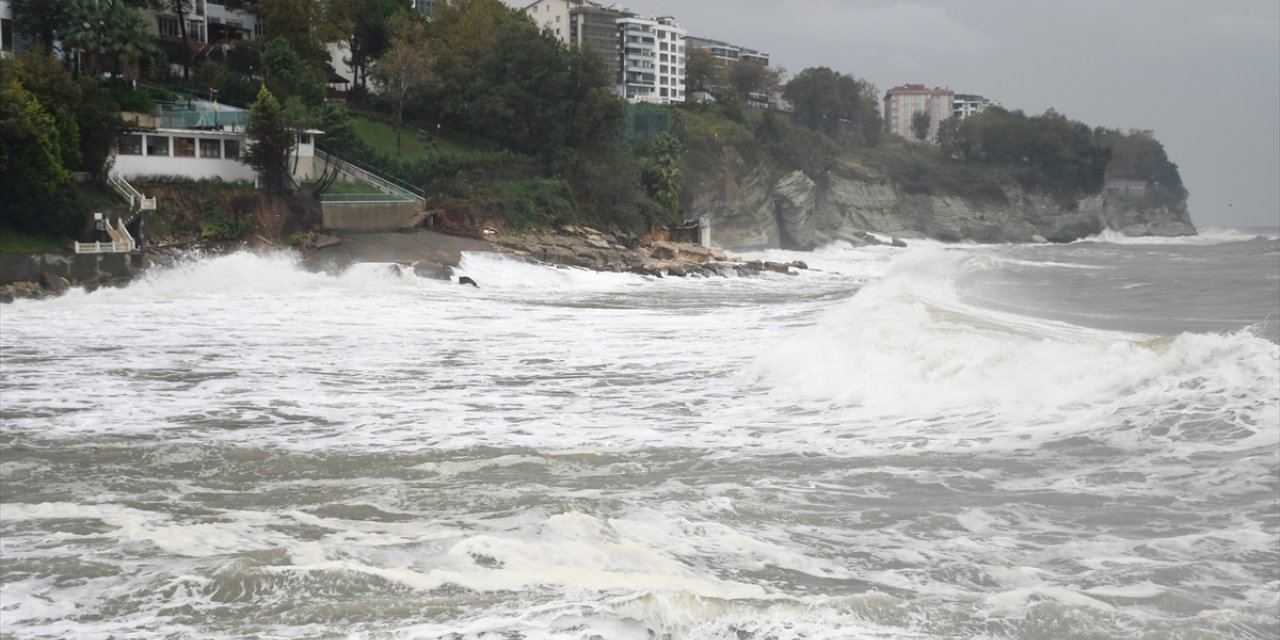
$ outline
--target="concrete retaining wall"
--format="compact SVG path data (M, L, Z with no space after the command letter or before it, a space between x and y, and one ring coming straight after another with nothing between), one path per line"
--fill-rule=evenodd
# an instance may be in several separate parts
M415 202L384 202L380 203L322 203L322 215L323 225L326 230L341 231L392 231L397 229L413 227L422 219L419 205Z
M111 279L131 276L133 269L133 255L121 253L105 254L40 254L0 253L0 285L23 281L39 282L43 272L51 272L69 280L81 281L93 278Z

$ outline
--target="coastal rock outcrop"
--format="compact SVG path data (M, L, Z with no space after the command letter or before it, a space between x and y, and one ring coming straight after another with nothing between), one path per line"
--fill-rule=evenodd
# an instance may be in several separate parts
M840 240L858 245L868 243L868 233L897 237L994 243L1047 241L1068 242L1112 229L1127 235L1175 236L1196 234L1185 205L1152 207L1143 201L1110 191L1066 197L1038 193L1010 184L980 189L961 195L926 186L897 184L887 175L845 159L817 176L775 168L769 160L726 145L713 153L694 154L687 166L686 192L682 200L687 218L706 217L711 223L713 240L717 245L739 250L778 248L809 250Z
M727 255L722 250L689 243L658 240L646 246L634 238L626 238L584 227L565 227L560 232L523 235L494 235L489 240L509 254L529 260L553 265L576 267L601 271L626 272L659 277L716 276L747 276L766 271L793 273L791 269L808 269L803 262L780 263L743 261Z

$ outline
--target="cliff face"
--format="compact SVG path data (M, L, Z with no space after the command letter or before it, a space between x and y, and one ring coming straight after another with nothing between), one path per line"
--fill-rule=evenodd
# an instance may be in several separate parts
M1185 206L1146 208L1140 200L1107 193L1086 195L1067 201L1012 186L1001 186L1002 193L988 193L982 199L937 193L911 193L882 174L851 162L840 162L815 179L800 171L783 171L758 153L728 145L691 155L685 167L686 187L683 202L687 217L706 216L711 221L714 244L731 249L787 248L809 250L840 239L860 243L867 232L910 238L925 237L946 241L1007 242L1068 242L1110 229L1129 235L1175 236L1196 234Z

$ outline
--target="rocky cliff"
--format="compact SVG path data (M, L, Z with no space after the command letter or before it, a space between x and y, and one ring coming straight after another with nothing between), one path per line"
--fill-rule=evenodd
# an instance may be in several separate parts
M711 221L714 244L731 249L788 248L808 250L839 240L863 243L867 232L907 238L924 237L946 241L1007 242L1067 242L1112 229L1128 235L1174 236L1196 234L1184 203L1176 207L1150 207L1141 199L1110 192L1055 197L1025 190L1012 181L994 182L979 194L956 195L943 188L898 184L888 175L846 154L817 176L782 168L757 148L721 145L690 152L685 163L685 191L682 200L687 218L705 216Z

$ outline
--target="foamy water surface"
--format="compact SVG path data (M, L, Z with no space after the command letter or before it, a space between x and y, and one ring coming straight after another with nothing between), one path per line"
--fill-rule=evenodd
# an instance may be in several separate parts
M1280 634L1280 343L1272 310L1280 306L1280 247L1275 238L1224 234L1144 244L1107 236L1067 246L848 248L761 257L806 260L813 269L791 277L668 279L546 268L492 255L467 255L459 269L481 288L417 278L395 265L360 265L336 276L305 272L288 255L240 253L153 271L128 287L0 308L0 489L0 634L5 637L810 639L843 638L1272 638Z

